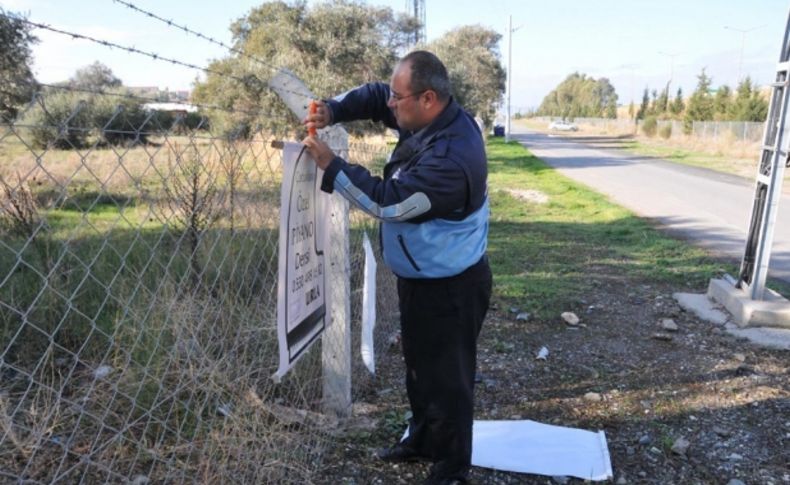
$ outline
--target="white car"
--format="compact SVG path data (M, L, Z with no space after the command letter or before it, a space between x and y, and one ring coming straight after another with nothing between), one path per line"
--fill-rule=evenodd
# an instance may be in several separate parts
M549 124L549 129L559 131L577 131L578 127L573 123L562 120L554 121Z

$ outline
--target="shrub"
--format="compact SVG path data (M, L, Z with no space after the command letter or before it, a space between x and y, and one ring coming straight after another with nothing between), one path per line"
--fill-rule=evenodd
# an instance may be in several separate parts
M659 130L659 136L664 139L668 139L671 137L672 133L672 124L664 124Z
M96 96L91 101L91 126L97 128L102 142L112 145L119 145L131 143L145 143L150 132L156 130L156 125L148 122L148 115L138 100L116 96ZM125 94L122 90L117 92Z
M36 148L57 148L62 149L81 148L86 145L88 131L90 124L90 108L84 94L64 91L52 91L41 94L36 103L23 117L20 124L29 128L30 138L29 142Z
M654 137L657 132L657 119L653 116L649 116L643 121L642 129L646 136L650 137Z

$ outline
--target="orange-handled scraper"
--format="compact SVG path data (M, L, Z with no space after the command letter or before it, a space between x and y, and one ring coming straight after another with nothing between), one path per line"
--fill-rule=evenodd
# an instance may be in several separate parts
M317 103L313 100L311 100L309 107L309 114L316 114L317 112ZM308 135L313 137L317 135L317 133L316 129L313 125L312 127L308 128Z

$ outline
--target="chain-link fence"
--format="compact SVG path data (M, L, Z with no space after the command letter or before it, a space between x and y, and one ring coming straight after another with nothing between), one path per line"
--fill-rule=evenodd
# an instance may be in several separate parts
M0 125L0 433L0 476L2 480L28 483L167 482L184 483L233 481L251 483L308 483L319 466L338 418L323 409L322 341L317 342L278 385L271 378L278 365L276 318L279 209L282 156L271 143L288 135L258 130L236 139L211 133L206 116L138 111L124 104L131 97L81 91L78 103L63 103L59 97L66 87L41 90L16 117ZM358 358L364 231L376 242L376 223L353 211L342 243L347 248L348 266L332 270L326 285L350 284L349 318L354 338L353 393L358 394L371 384ZM347 148L353 162L375 165L386 159L386 144L352 142ZM378 354L396 328L392 298L379 298ZM101 103L113 106L108 120L89 115ZM386 272L380 264L379 293L392 292Z

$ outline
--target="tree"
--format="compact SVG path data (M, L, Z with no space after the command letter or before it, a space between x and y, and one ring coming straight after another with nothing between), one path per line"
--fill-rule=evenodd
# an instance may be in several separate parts
M670 106L670 112L676 116L681 114L685 108L685 104L683 98L682 88L679 87L676 94L675 98Z
M731 105L730 107L732 101L731 90L728 85L722 85L716 92L713 99L714 118L719 121L724 121L730 119Z
M212 127L228 135L244 135L257 125L271 129L281 129L286 126L296 127L301 126L266 83L279 67L284 67L295 73L318 96L324 97L336 95L368 81L388 79L399 54L407 48L419 24L412 16L394 15L391 9L364 5L345 0L334 1L310 6L305 2L288 3L281 1L271 1L254 8L230 27L235 48L246 55L234 55L213 61L205 81L197 81L192 96L196 102L218 106L235 112L219 111L210 114Z
M692 127L694 121L708 121L713 119L714 111L714 105L713 100L709 92L712 80L705 72L704 67L698 77L698 82L697 87L689 100L684 119L684 130L687 134L691 133Z
M120 87L122 84L121 80L115 76L111 69L102 63L97 61L87 66L78 69L68 82L69 86L92 91L103 90L106 88Z
M731 115L731 119L738 121L765 121L768 111L768 103L753 86L750 77L746 77L738 86L735 98L730 111Z
M608 79L604 78L597 80L577 72L570 75L545 97L537 113L544 116L560 116L564 118L616 116L616 110L617 94Z
M20 105L30 102L37 89L36 81L31 70L32 56L30 45L37 42L37 38L30 34L31 27L21 19L2 13L0 17L0 119L12 120L17 116Z
M447 67L456 100L467 110L481 117L487 127L492 124L499 104L505 91L506 73L500 61L498 46L501 35L491 29L480 26L462 26L451 31L429 44L427 48L438 56Z
M644 119L648 115L649 107L649 92L647 87L645 87L641 103L636 115L636 119L639 120Z
M659 113L658 104L658 92L655 88L651 91L651 95L652 99L648 113L648 114L653 115L655 115Z
M659 115L667 112L669 104L669 91L668 93L669 86L668 82L667 85L661 92L658 97L656 107L656 114Z

